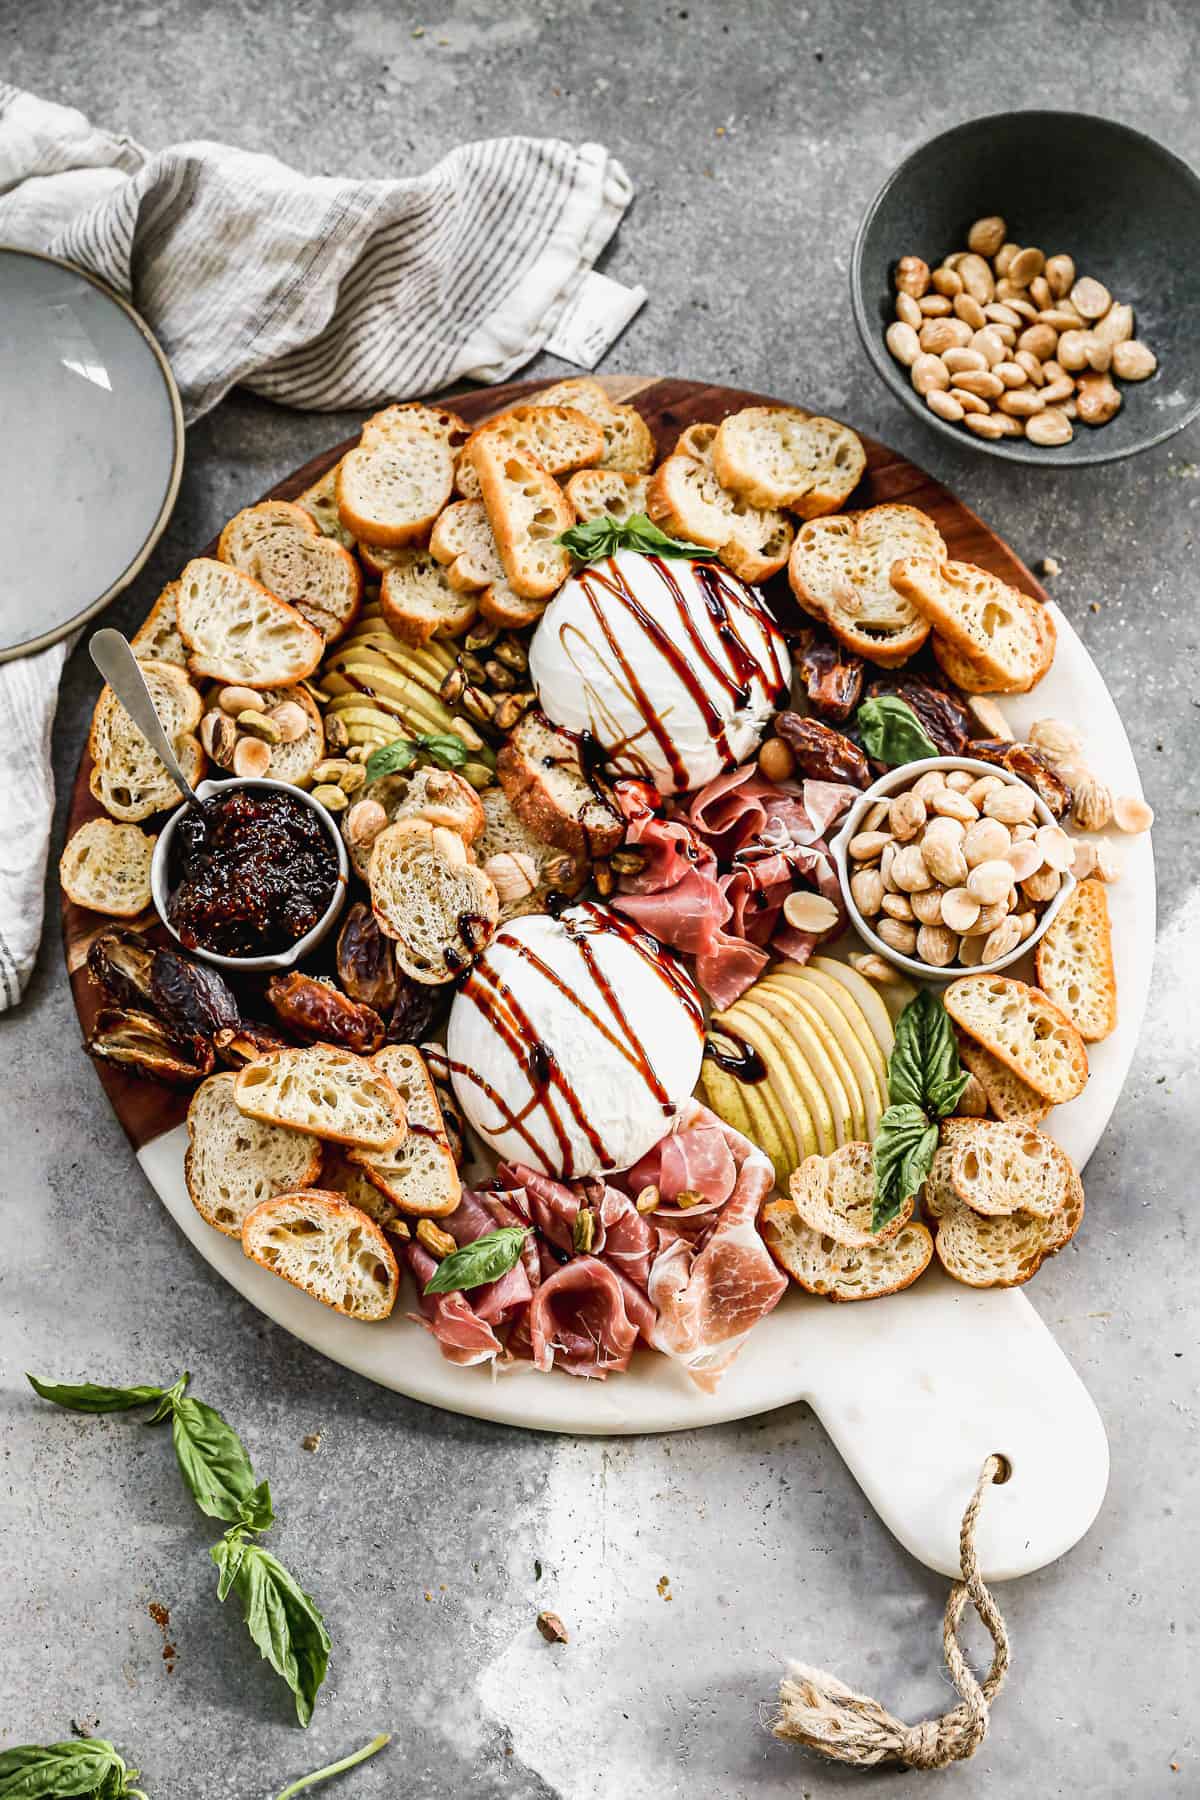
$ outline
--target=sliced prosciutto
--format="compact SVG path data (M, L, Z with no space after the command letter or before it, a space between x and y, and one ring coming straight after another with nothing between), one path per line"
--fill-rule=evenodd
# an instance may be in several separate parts
M470 1366L497 1358L502 1354L503 1346L490 1324L476 1312L465 1293L425 1296L424 1289L438 1267L438 1261L419 1243L411 1242L405 1246L408 1264L416 1282L421 1315L408 1315L434 1335L445 1358L459 1365Z
M528 1329L533 1365L544 1373L556 1367L571 1375L600 1380L626 1369L638 1336L638 1326L628 1315L625 1289L616 1273L598 1258L586 1255L573 1258L540 1284L528 1309Z
M416 1282L421 1315L411 1315L437 1338L444 1356L457 1363L471 1365L499 1357L505 1349L495 1329L526 1312L541 1273L536 1259L524 1254L514 1267L496 1280L465 1291L426 1296L424 1289L439 1265L421 1243L413 1241L405 1246L408 1263ZM499 1195L479 1195L465 1189L456 1211L438 1221L460 1248L502 1225L524 1223Z

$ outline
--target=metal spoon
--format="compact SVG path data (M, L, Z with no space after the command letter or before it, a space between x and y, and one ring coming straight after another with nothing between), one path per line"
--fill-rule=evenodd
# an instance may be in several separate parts
M157 712L141 667L125 636L113 628L103 628L92 635L89 641L89 650L94 663L139 731L162 761L184 798L191 803L197 803L198 797L185 776Z

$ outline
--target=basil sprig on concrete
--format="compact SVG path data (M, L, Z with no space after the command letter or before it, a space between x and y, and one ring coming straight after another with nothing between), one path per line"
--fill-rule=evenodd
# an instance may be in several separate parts
M99 1739L83 1738L41 1746L19 1746L0 1752L0 1800L122 1800L148 1800L143 1790L132 1785L139 1771L128 1767L111 1742Z
M878 1232L891 1223L928 1175L938 1143L938 1121L954 1112L969 1077L961 1068L955 1038L943 1004L931 990L924 989L908 1004L897 1020L894 1045L888 1065L889 1105L880 1118L873 1146L875 1181L872 1230Z
M668 536L644 513L636 513L623 520L605 514L569 529L556 540L569 550L577 563L586 564L612 555L622 548L666 558L702 560L715 559L717 550Z
M268 1481L258 1481L248 1454L238 1435L220 1413L186 1392L190 1376L186 1372L168 1388L146 1384L117 1389L93 1384L53 1384L27 1376L38 1395L66 1409L90 1413L125 1411L153 1403L154 1409L146 1423L152 1425L170 1418L175 1453L182 1480L201 1511L231 1527L210 1553L220 1572L218 1598L223 1602L231 1590L238 1592L249 1631L260 1651L293 1690L299 1723L307 1726L327 1666L331 1643L317 1606L280 1562L255 1542L251 1534L263 1533L275 1522ZM71 1795L92 1790L63 1787L45 1793ZM0 1784L0 1800L8 1800L8 1791ZM102 1800L110 1800L110 1789L101 1788ZM111 1800L126 1790L113 1787ZM12 1788L13 1800L26 1790ZM43 1791L30 1789L29 1800Z
M444 1258L424 1288L424 1295L443 1294L478 1287L498 1279L512 1269L519 1260L528 1229L523 1227L500 1227L461 1247Z
M940 755L939 749L926 732L914 710L897 695L882 695L866 701L858 707L855 719L863 747L868 757L889 767L897 767L910 762Z

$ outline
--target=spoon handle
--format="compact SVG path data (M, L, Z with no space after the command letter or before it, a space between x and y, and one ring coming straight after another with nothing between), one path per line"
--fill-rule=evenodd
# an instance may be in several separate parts
M142 670L126 638L114 628L103 628L93 634L89 642L89 650L94 663L139 731L162 761L185 799L195 802L197 798L180 765L157 712Z

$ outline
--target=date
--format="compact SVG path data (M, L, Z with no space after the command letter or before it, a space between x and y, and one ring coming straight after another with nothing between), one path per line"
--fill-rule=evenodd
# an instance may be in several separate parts
M338 937L336 957L338 981L349 996L383 1014L395 1003L397 989L397 977L391 942L380 930L370 906L357 901L349 910Z
M796 763L796 772L800 777L848 785L863 789L870 785L872 777L868 761L862 750L845 735L817 719L786 711L777 714L774 723L775 732L792 750Z
M97 1017L86 1047L91 1055L119 1066L134 1074L168 1082L174 1085L189 1085L199 1082L211 1072L215 1059L211 1044L201 1038L185 1043L174 1036L158 1017L136 1009L103 1008Z
M173 1033L192 1042L210 1041L216 1031L237 1026L240 1021L240 1007L230 987L216 969L192 960L169 948L160 948L154 954L150 977L151 1000L155 1010Z
M296 969L284 975L273 977L266 987L266 998L283 1025L305 1037L338 1046L358 1054L367 1054L380 1047L384 1037L383 1020L374 1009L350 998L330 982L308 976Z
M1016 743L1007 745L1002 765L1030 786L1040 797L1056 819L1064 818L1072 806L1073 790L1034 747L1027 744Z
M894 695L908 704L942 755L961 755L966 751L975 723L965 703L956 693L920 674L899 670L894 674L881 674L871 681L867 696Z
M396 996L387 1028L386 1041L390 1043L419 1043L429 1035L445 1004L442 987L416 982L398 970Z
M805 627L792 642L794 666L804 683L808 702L816 714L837 724L845 721L857 707L862 696L865 672L863 661L814 629Z

